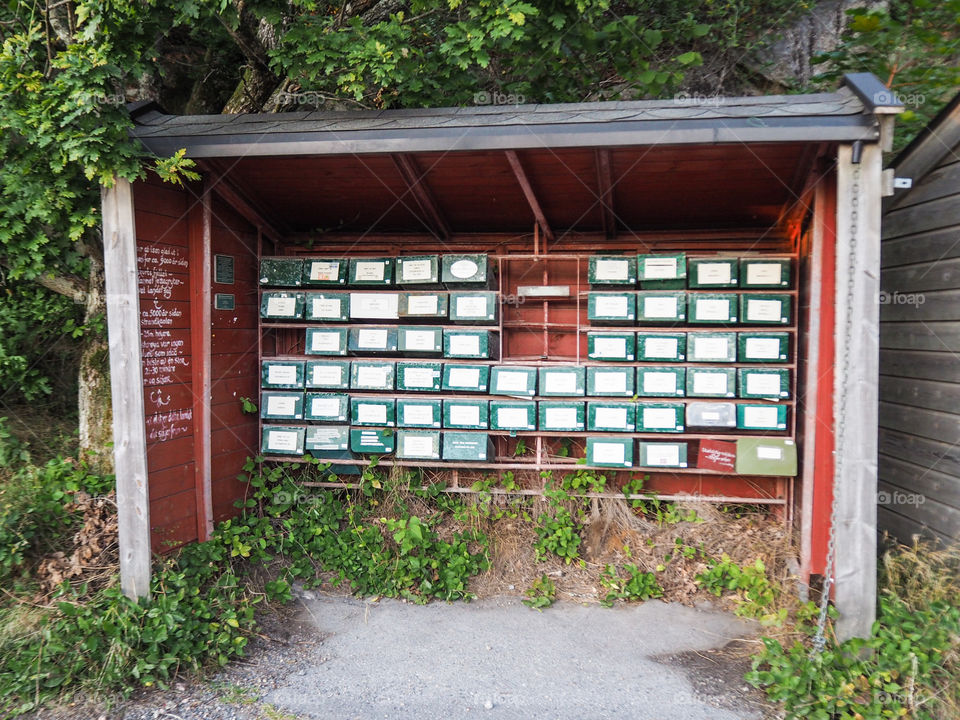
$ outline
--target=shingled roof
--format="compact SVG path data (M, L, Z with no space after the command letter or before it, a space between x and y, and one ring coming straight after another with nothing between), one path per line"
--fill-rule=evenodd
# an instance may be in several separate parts
M588 147L665 144L822 141L826 142L875 141L879 135L876 113L900 111L900 106L872 74L846 75L845 85L834 92L818 94L704 98L680 96L667 100L437 108L366 111L174 116L146 106L132 112L135 125L132 134L156 155L168 155L184 147L190 157L309 155L536 148L541 147Z

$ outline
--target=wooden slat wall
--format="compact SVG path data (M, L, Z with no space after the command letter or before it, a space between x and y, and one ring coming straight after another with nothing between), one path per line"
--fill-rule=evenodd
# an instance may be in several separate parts
M146 421L147 459L151 529L151 547L154 552L167 552L180 545L197 539L197 507L195 487L193 394L190 319L190 279L188 271L188 212L192 199L188 191L152 179L134 184L134 196L141 319L141 343L143 358L143 386Z
M211 488L213 521L217 522L237 514L234 501L243 496L245 486L237 480L246 459L257 454L258 424L256 416L242 414L240 397L249 397L259 404L258 331L258 288L257 234L250 224L217 197L212 197L211 245L213 255L229 255L234 258L235 278L233 285L212 283L212 294L229 293L235 295L235 311L212 310L211 347Z
M944 541L960 539L960 346L960 160L944 146L942 162L921 178L914 177L914 187L883 216L881 294L879 450L879 527L906 543L915 534Z

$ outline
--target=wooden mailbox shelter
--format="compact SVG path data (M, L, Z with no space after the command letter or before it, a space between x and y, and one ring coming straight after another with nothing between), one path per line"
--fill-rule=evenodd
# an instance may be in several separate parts
M267 449L266 433L295 434L304 430L242 413L240 397L259 398L268 361L297 367L316 360L305 332L343 333L345 358L359 364L353 336L370 328L347 314L320 323L270 315L321 289L336 303L346 288L277 287L261 267L345 260L393 268L395 258L469 256L490 269L480 296L493 298L488 324L480 326L485 358L468 363L478 373L528 369L532 383L560 367L600 374L600 368L627 367L632 377L664 364L633 355L635 338L678 332L689 348L660 373L678 378L709 368L729 377L752 366L735 352L737 338L777 339L783 392L772 400L731 399L725 411L776 418L765 431L737 414L737 427L683 429L695 392L659 404L636 393L623 404L678 413L672 436L652 424L604 429L590 406L600 402L586 402L591 429L556 432L537 426L484 425L480 461L386 457L380 462L445 469L450 492L466 492L472 476L509 469L524 477L523 492L538 493L540 470L571 471L592 443L619 444L627 459L619 471L606 467L612 494L631 476L648 475L644 490L664 497L765 504L796 529L804 579L825 573L832 515L837 546L835 600L842 612L841 634L866 634L874 615L877 347L881 149L891 139L893 114L902 109L873 75L850 75L836 92L811 95L549 105L226 116L171 116L150 105L133 106L134 135L150 152L163 157L183 148L202 170L203 181L182 188L148 180L105 188L103 206L123 586L132 596L148 592L150 554L209 536L213 523L231 516L243 488L236 478L245 459ZM638 257L672 256L692 272L668 300L682 315L667 326L642 309L655 282L607 288L598 263ZM741 472L694 458L713 443L766 440L796 453L795 470ZM718 293L708 283L717 268L735 286L737 269L759 259L786 269L778 290L744 277L739 295ZM619 289L619 303L641 304L637 320L597 323L593 296ZM584 397L565 404L533 385L514 412L557 406L569 418L582 411ZM651 468L656 440L675 440L690 462ZM695 356L695 338L731 349L719 367ZM451 309L428 322L440 336L463 328ZM368 462L352 445L329 460L342 470ZM599 345L610 337L630 350L606 364ZM755 299L781 314L745 323ZM443 302L459 298L455 283L434 285ZM376 394L405 400L399 380ZM437 407L462 395L437 387ZM376 322L383 338L395 331L396 319ZM442 356L432 373L466 362ZM716 317L716 303L729 302L730 317ZM398 367L417 353L392 354Z

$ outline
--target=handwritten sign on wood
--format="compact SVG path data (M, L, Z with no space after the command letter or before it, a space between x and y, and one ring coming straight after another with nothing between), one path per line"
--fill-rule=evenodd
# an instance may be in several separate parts
M147 415L146 420L147 443L162 442L193 434L193 412L192 407Z

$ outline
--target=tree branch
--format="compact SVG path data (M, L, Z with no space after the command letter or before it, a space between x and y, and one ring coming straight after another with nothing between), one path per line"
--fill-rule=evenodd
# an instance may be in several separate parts
M75 302L81 304L85 304L87 300L88 289L85 283L76 278L48 275L40 275L33 280L47 289L70 298Z

